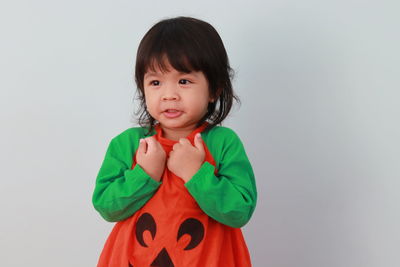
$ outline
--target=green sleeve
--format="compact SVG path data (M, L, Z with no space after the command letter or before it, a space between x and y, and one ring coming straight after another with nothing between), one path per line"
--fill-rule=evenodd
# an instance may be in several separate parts
M132 139L125 135L121 135L112 139L109 145L102 164L96 179L96 183L92 198L92 202L95 208L106 221L113 222L124 220L132 215L146 203L153 195L161 183L154 180L137 164L131 169L135 149L132 148Z
M206 160L198 171L185 185L189 192L195 199L203 211L212 218L222 223L232 227L239 228L245 225L250 219L255 209L257 198L257 193L255 179L253 171L241 141L234 131L226 127L219 127L219 134L215 134L212 139L208 138L207 145L219 167L217 175L214 174L215 167Z

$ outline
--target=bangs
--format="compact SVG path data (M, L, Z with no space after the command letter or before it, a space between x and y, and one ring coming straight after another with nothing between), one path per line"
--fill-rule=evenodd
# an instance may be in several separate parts
M195 68L193 63L191 63L189 59L184 55L181 54L179 57L171 57L168 53L163 51L162 54L158 54L150 55L147 61L143 62L143 66L144 74L150 71L155 72L159 70L164 73L171 71L171 69L168 69L168 63L175 69L180 72L189 73L193 71L197 71L200 69L199 67Z
M136 63L137 77L142 78L146 72L151 71L155 72L158 68L164 73L169 71L167 62L175 69L180 72L189 73L193 71L205 71L208 67L207 60L210 56L207 48L207 38L190 24L186 25L172 20L162 25L156 25L145 35L139 46L137 54Z

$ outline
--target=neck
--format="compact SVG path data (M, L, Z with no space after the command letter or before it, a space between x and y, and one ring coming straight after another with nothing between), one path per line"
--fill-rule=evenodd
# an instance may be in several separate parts
M162 136L165 138L176 141L179 141L180 138L184 138L188 136L195 128L191 127L191 128L170 129L171 128L162 127L161 125L162 131Z

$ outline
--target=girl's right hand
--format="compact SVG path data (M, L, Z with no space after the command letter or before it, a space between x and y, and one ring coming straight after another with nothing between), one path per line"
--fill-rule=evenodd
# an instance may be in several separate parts
M155 180L159 182L160 181L164 171L167 156L162 146L155 138L151 136L142 140L139 145L136 156L137 165L138 163L146 173Z

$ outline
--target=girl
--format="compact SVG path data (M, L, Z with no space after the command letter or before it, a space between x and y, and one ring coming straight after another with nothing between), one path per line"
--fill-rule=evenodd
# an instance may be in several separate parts
M255 209L257 196L255 177L241 140L234 131L227 127L219 126L229 113L233 99L239 100L234 94L231 83L231 70L222 40L214 28L206 22L188 17L178 17L157 22L143 37L137 52L135 76L143 112L138 121L141 126L127 129L111 140L97 178L92 200L94 207L106 221L117 222L109 236L100 255L98 267L146 267L150 266L171 267L202 266L210 267L227 266L244 267L251 266L250 256L240 228L248 222Z

